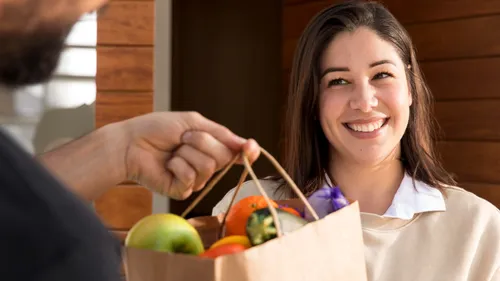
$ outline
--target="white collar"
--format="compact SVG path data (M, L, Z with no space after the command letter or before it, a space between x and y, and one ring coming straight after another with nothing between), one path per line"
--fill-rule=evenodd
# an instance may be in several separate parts
M397 218L405 220L411 219L415 214L434 211L445 211L446 207L444 199L442 194L439 190L428 185L423 182L416 180L414 185L412 177L405 173L404 177L396 193L390 206L383 216L389 218ZM330 178L326 174L326 180L329 185L332 186Z

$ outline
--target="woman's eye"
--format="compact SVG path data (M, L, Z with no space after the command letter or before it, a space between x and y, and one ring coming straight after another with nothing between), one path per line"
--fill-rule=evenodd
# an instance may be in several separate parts
M348 83L346 80L339 78L338 79L334 79L330 81L329 80L328 87L334 86L341 85L349 84Z
M390 77L392 77L392 75L390 73L386 72L379 72L381 73L377 73L374 77L373 79L382 79Z

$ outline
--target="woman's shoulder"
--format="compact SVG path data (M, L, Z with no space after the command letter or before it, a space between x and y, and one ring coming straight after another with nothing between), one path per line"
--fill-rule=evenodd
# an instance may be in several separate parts
M259 182L266 193L271 199L276 200L286 199L287 192L283 189L277 189L281 184L281 180L276 180L269 178L265 178L263 179L259 179ZM234 204L240 200L247 197L261 194L256 184L252 179L243 183L238 193L235 198ZM223 197L215 206L212 211L212 215L217 215L221 213L225 213L234 194L236 190L236 186L226 193Z
M462 187L448 185L444 187L445 195L445 199L446 205L454 210L461 210L474 213L478 212L482 214L490 214L494 217L500 218L500 210L492 203L484 198Z
M500 235L500 210L491 202L464 188L456 186L444 186L445 195L446 211L456 219L473 221L476 226L490 229Z
M500 257L498 254L500 251L500 210L491 202L464 188L455 186L444 186L446 207L445 215L447 223L445 224L447 233L466 234L465 236L461 235L456 236L462 238L453 238L449 237L449 239L455 239L464 245L475 246L475 255L484 261L484 267L491 263L492 270L497 270L498 275L500 268ZM464 243L463 239L470 240ZM473 243L468 243L471 241L476 241Z

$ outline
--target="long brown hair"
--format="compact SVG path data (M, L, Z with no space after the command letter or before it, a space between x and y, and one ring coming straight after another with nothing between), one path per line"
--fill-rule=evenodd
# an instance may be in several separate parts
M318 13L309 23L303 32L296 47L291 71L283 142L284 147L282 163L286 171L305 194L309 194L322 186L325 181L325 173L328 169L330 145L323 132L318 117L318 110L320 76L319 61L322 53L339 32L352 31L361 26L369 28L395 47L404 63L408 65L406 72L413 101L410 107L409 123L400 143L401 147L401 161L404 168L415 180L419 180L439 189L446 185L456 184L451 175L447 173L437 158L433 144L435 123L431 112L432 95L425 82L417 61L414 46L406 30L382 4L370 1L351 1L331 6Z

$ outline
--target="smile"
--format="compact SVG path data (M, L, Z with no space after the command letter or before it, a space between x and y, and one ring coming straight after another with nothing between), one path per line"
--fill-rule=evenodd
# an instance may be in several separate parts
M383 118L385 119L380 119L372 121L373 122L363 123L343 123L346 128L355 132L365 133L369 133L374 132L386 125L389 118Z

